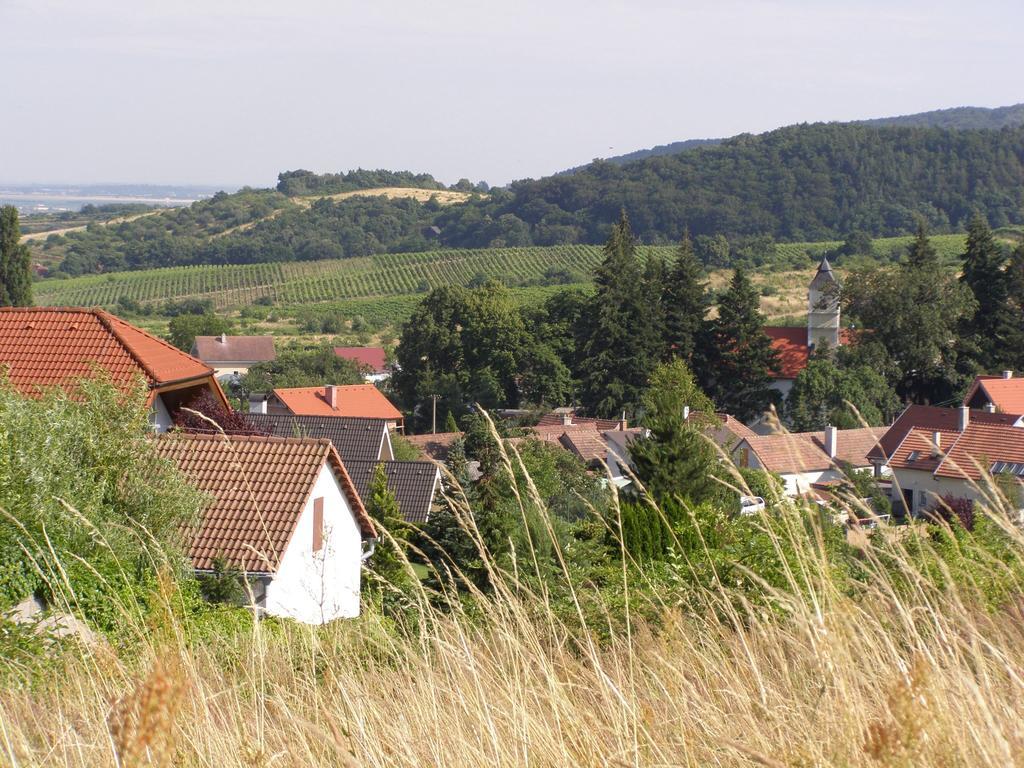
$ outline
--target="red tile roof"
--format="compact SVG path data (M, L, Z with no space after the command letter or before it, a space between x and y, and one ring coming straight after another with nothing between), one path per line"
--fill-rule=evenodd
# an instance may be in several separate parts
M831 459L825 449L825 432L793 433L766 435L756 435L744 438L745 442L757 456L761 464L766 470L783 474L793 474L826 470L841 462L849 463L854 467L866 467L870 465L867 454L885 432L885 428L862 428L837 431L836 457Z
M588 417L582 417L572 414L570 417L571 425L592 425L601 430L610 430L619 428L619 421L612 419L604 419ZM542 415L538 421L537 426L558 426L564 424L563 413L551 412Z
M990 472L994 463L999 462L1024 465L1024 428L1001 424L976 422L969 424L964 432L937 430L911 429L894 452L889 464L894 469L914 470L932 473L936 476L977 481L983 477L983 472ZM939 434L938 446L934 443L935 431Z
M946 408L912 404L904 410L874 448L868 454L868 458L876 462L889 463L885 460L892 456L912 428L929 434L934 431L947 432L958 432L960 413L958 408ZM972 409L969 413L969 423L1011 425L1018 419L1017 415L994 413Z
M808 330L806 326L796 327L768 327L763 329L772 341L772 346L779 355L779 368L774 374L777 379L795 379L800 372L807 366L811 350L807 343L808 335ZM852 338L851 329L840 329L840 344L849 344Z
M325 462L333 468L363 536L375 536L373 525L343 464L329 441L306 438L284 438L171 432L157 439L157 453L174 463L197 488L213 498L190 539L189 553L195 568L203 570L212 568L215 557L225 557L234 567L250 572L275 573Z
M193 355L210 364L237 362L264 362L276 360L276 354L273 336L196 336L193 348Z
M331 408L327 398L327 387L278 388L272 392L294 415L325 416L339 416L386 419L391 421L402 420L402 413L372 384L337 385L337 407Z
M1004 378L1000 376L978 376L973 383L962 404L977 407L983 404L977 401L983 400L994 404L997 410L1002 413L1017 414L1024 414L1024 378Z
M384 348L370 347L334 347L335 356L352 361L358 364L360 368L378 374L386 372L386 354Z
M213 375L212 368L161 340L100 309L38 307L34 308L0 308L0 366L7 369L10 381L22 393L33 395L50 386L70 387L78 380L95 376L97 370L105 371L117 385L128 386L140 375L152 388Z

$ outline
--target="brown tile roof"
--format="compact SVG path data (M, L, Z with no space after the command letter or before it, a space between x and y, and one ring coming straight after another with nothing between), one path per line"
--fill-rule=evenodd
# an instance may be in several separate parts
M614 419L604 419L578 416L571 414L571 426L594 426L600 431L616 429L619 427L619 421ZM563 426L564 422L562 413L556 412L551 412L541 416L536 426Z
M386 353L383 348L375 347L334 347L335 356L355 362L361 368L375 374L386 373Z
M935 476L963 478L976 481L982 478L982 471L991 472L996 462L1017 465L1024 471L1024 428L990 424L970 424L966 430L958 436L945 457L935 472Z
M826 470L843 461L857 467L867 467L870 463L867 457L868 451L885 432L885 428L862 428L837 431L836 457L831 459L825 449L825 432L792 433L746 437L745 442L756 455L765 469L782 474L790 474Z
M439 484L439 469L434 463L423 461L385 461L384 465L389 490L393 493L404 520L410 523L422 523L427 522L436 490ZM364 504L368 504L370 488L376 467L379 462L345 462L352 480Z
M93 377L98 369L107 373L115 384L128 387L139 375L153 388L212 375L212 368L169 344L99 309L37 307L37 308L0 308L0 366L7 369L11 383L24 394L35 395L43 389L55 386L69 387L79 380Z
M337 385L337 407L332 408L327 401L327 387L278 388L273 391L275 396L295 415L317 416L342 416L368 418L380 418L392 421L402 420L402 413L372 384L360 384L356 385Z
M874 461L883 462L895 452L911 429L919 429L925 432L942 431L957 432L960 416L959 409L911 404L903 411L881 439L878 446L869 451L868 458ZM969 423L1012 425L1019 417L1011 414L989 413L985 411L972 409L969 413Z
M992 403L1000 413L1020 415L1024 413L1024 378L1004 378L1000 376L977 376L964 399L963 404L975 407L983 404L982 400Z
M426 455L437 461L445 461L453 443L464 435L463 431L431 434L409 435L404 436L405 440L421 449Z
M353 461L377 461L380 457L381 449L389 423L382 419L369 419L333 416L301 416L242 413L247 422L257 428L277 437L307 437L329 439L346 465Z
M211 569L216 556L224 557L235 567L251 572L275 573L325 461L332 466L364 536L374 536L374 529L357 492L337 453L327 439L230 436L171 432L157 438L157 454L172 461L193 484L212 499L191 539L189 553L196 569Z
M276 354L273 336L196 336L193 348L193 354L205 362L211 364L238 362L264 362L276 360Z

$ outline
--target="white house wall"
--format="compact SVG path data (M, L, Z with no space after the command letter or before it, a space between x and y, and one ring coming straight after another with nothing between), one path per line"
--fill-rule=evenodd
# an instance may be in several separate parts
M150 422L156 431L162 433L170 429L173 424L170 414L163 401L161 396L157 395L154 399L150 415Z
M900 501L902 490L913 490L914 495L912 512L918 512L930 506L939 498L946 495L975 500L981 499L982 495L967 481L949 478L936 478L931 472L905 469L896 469L893 473L894 477L893 500Z
M309 624L320 624L339 618L357 617L360 611L361 534L346 498L330 466L324 464L313 491L281 560L277 573L267 588L265 604L267 614L288 617ZM323 547L317 554L312 551L313 539L314 499L323 497Z

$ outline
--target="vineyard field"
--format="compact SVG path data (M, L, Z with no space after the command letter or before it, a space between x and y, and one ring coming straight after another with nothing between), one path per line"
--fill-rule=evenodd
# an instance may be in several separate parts
M37 281L34 288L37 305L84 306L114 306L122 296L144 305L189 299L210 299L218 310L236 309L267 297L280 307L388 297L413 297L442 285L465 285L490 278L518 288L589 283L591 272L601 258L601 246L569 245L564 246L438 251L380 255L340 260L180 267ZM778 252L811 267L813 260L840 243L779 243ZM952 261L963 248L964 235L939 235L932 240L944 261ZM906 237L877 240L876 252L883 257L911 240ZM641 255L657 254L671 260L675 246L640 246Z

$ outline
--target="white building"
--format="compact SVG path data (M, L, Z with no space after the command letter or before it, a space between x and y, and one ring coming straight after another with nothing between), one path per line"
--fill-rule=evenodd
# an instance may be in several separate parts
M373 525L337 452L327 439L288 438L169 433L157 440L159 454L173 461L192 483L212 499L189 542L189 555L198 574L212 573L221 563L243 574L252 595L252 603L259 612L317 625L339 618L356 617L360 612L361 565L376 540Z

